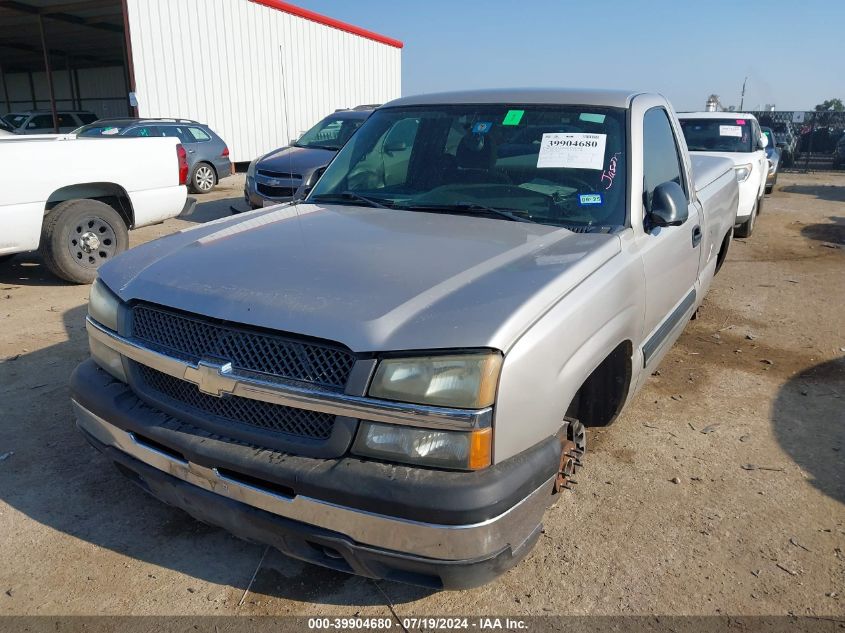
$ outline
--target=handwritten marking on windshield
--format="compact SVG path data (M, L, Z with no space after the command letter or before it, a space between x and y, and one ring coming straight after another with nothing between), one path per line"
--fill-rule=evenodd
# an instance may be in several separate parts
M609 190L613 185L616 173L617 163L618 161L617 156L622 152L618 152L613 154L610 160L608 169L603 171L600 182L604 182L607 181L608 183L605 190Z

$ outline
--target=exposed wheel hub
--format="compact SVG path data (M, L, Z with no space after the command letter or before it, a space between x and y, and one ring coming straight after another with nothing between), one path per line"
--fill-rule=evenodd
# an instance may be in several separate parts
M578 468L582 467L582 458L586 450L586 430L583 424L576 420L567 420L566 426L562 431L560 436L561 446L561 454L559 470L555 480L554 493L558 493L564 489L571 489L577 482L574 478Z
M83 251L87 253L91 253L95 251L99 248L101 243L97 235L90 231L83 234L80 238L80 246Z
M103 218L95 216L81 218L69 232L67 245L71 256L77 263L85 268L97 268L103 263L117 254L117 240L115 232L111 225Z

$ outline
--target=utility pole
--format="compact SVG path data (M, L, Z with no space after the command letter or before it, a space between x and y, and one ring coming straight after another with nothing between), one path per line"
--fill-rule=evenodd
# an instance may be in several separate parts
M743 111L744 97L746 89L747 75L744 79L742 87L741 98L739 109L739 111Z

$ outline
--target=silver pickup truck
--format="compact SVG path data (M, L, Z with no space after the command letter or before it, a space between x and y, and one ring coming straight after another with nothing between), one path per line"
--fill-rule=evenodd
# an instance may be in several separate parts
M439 588L463 588L485 583L515 564L538 539L544 511L570 483L586 447L585 427L610 424L649 376L699 306L729 249L739 192L732 161L704 156L691 163L676 115L660 95L609 91L521 90L450 93L400 99L377 109L343 148L303 203L267 208L177 233L133 249L102 268L91 292L87 325L93 359L80 364L70 381L77 424L88 440L144 490L200 519L303 560L352 573Z

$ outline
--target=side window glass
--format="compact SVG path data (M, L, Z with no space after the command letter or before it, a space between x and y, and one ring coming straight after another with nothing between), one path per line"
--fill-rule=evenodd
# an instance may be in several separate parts
M179 138L181 143L189 143L196 142L192 135L188 133L187 129L177 126L171 126L162 126L162 136Z
M151 126L140 126L129 131L126 135L128 137L149 137L160 136L157 133L155 128Z
M197 142L207 141L210 140L210 136L206 132L200 128L194 127L188 128L192 141Z
M665 182L672 181L685 188L685 184L682 177L681 162L671 125L666 111L661 108L654 108L645 113L643 125L643 151L644 195L646 208L650 207L653 194L656 187Z
M34 116L26 126L28 129L49 128L53 128L53 121L51 115L37 115L39 116Z

